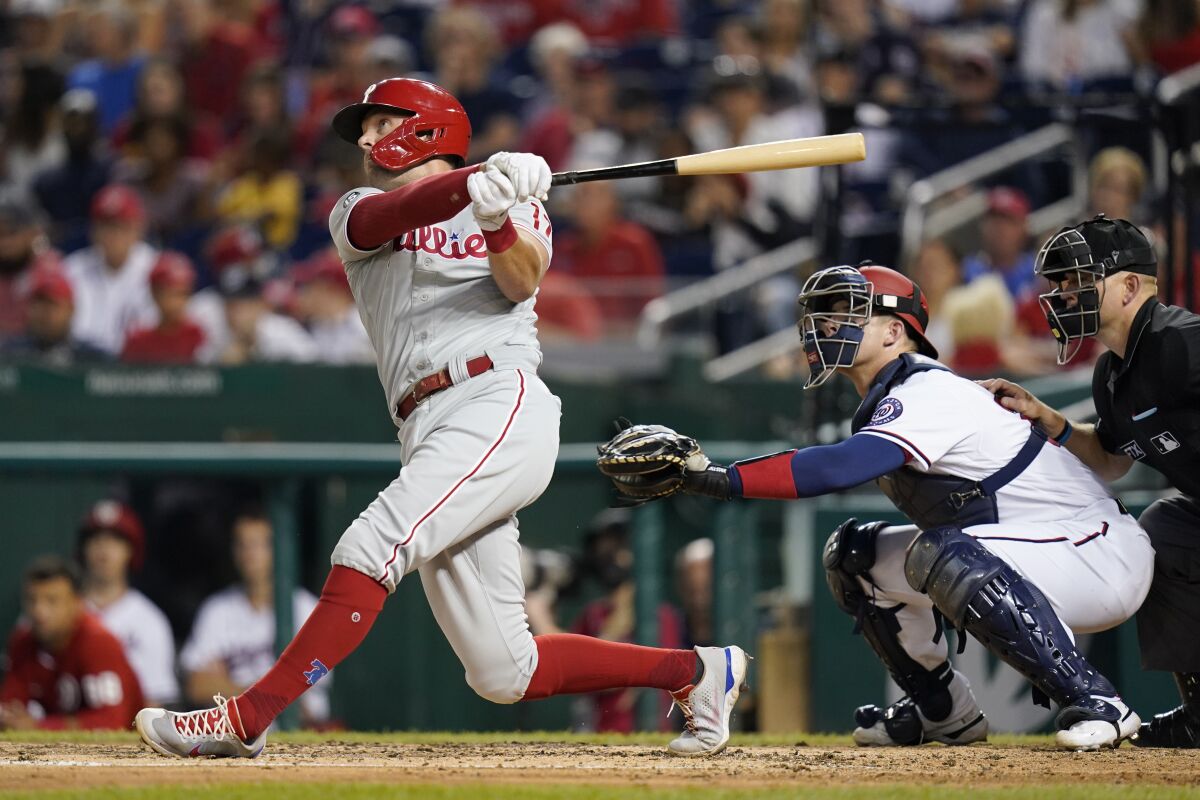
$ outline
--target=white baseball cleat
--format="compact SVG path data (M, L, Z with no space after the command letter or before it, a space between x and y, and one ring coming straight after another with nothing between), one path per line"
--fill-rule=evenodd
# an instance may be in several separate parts
M717 754L725 748L730 737L729 722L731 712L745 683L750 657L740 647L696 647L695 651L703 666L703 673L698 683L671 693L674 701L672 708L679 707L685 717L685 729L681 735L668 744L669 752L675 755L691 757Z
M986 741L989 730L988 721L980 709L964 675L955 671L948 687L952 701L951 712L942 720L934 721L927 718L911 698L905 697L886 708L870 705L860 707L855 713L857 726L853 733L854 742L860 746L914 746L929 742L939 742L949 745L965 745Z
M1118 748L1121 742L1137 733L1141 721L1138 715L1118 697L1088 696L1061 710L1056 719L1056 724L1059 729L1056 735L1056 743L1059 748L1076 751L1096 751L1102 748Z
M135 716L135 726L143 741L156 751L166 756L195 757L203 756L253 758L262 753L266 740L266 731L250 743L243 742L230 720L227 700L219 694L214 697L216 707L185 713L179 713L160 708L144 708Z

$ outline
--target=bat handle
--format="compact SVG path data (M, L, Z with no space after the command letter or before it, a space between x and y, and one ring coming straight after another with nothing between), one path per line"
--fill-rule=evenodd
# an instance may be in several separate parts
M567 171L552 174L551 187L555 186L572 185L580 182L580 171Z
M556 173L552 175L552 186L568 185L591 181L612 180L669 175L677 174L677 164L675 159L664 159L657 161Z

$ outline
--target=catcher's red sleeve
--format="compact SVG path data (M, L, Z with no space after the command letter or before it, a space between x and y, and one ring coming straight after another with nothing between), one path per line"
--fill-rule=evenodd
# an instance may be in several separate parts
M747 498L772 499L794 499L798 497L797 489L792 470L792 459L796 451L790 450L750 460L736 463L729 470L737 476L731 482L734 488L734 493Z
M352 208L347 224L347 231L351 244L361 250L372 250L412 230L447 220L454 216L471 202L467 189L467 177L480 168L476 165L431 176L385 193L364 197Z

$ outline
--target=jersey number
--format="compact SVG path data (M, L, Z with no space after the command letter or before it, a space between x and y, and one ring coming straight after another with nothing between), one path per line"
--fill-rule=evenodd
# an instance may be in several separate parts
M120 677L114 671L105 671L94 675L85 675L81 681L83 694L87 707L94 708L118 705L123 701L123 689Z

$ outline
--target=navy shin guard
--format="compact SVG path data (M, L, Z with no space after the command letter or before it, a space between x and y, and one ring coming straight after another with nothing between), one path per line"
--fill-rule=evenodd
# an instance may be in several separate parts
M1062 707L1086 706L1089 695L1116 696L1115 687L1086 661L1078 650L1042 592L993 553L957 528L941 527L924 532L911 544L905 564L906 579L913 588L928 595L942 614L959 630L965 630L979 640L988 650L1022 674L1044 695Z

